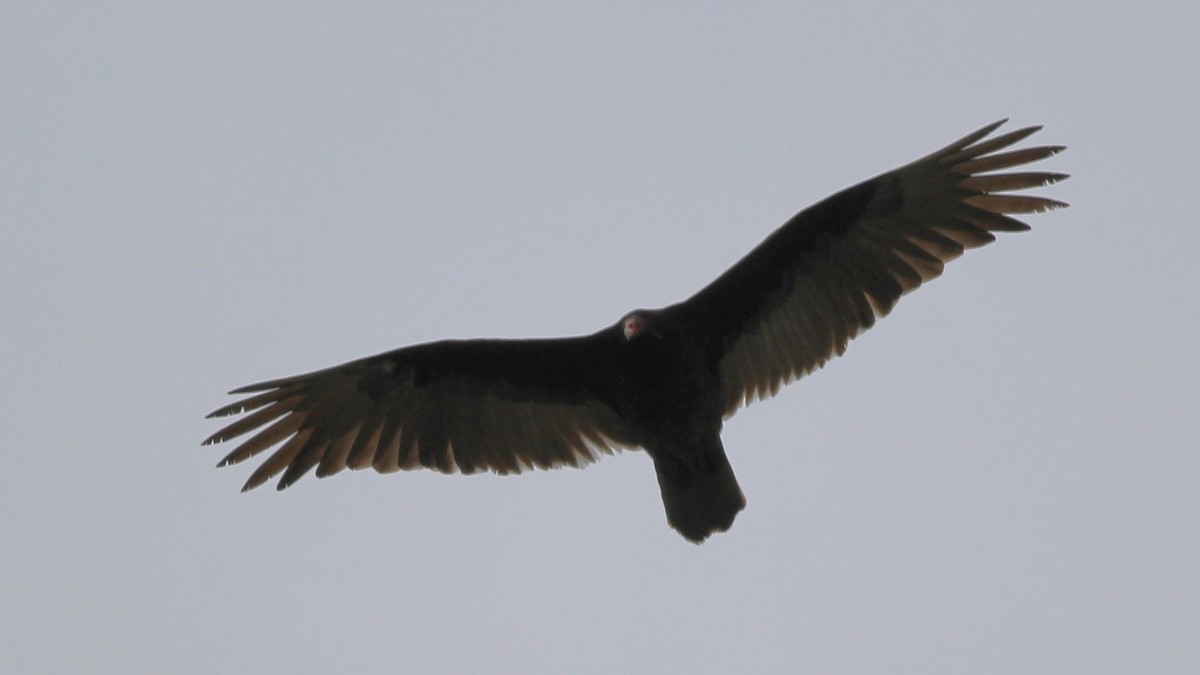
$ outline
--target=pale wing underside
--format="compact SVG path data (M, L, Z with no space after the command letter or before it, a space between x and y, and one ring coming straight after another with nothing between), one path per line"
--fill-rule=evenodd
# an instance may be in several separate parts
M218 466L238 463L282 443L250 477L242 490L252 489L283 472L277 488L284 489L315 467L317 477L329 476L342 470L372 468L382 473L421 468L467 473L486 470L502 474L564 466L580 466L633 443L625 425L609 407L592 399L569 403L536 401L534 396L498 382L489 382L462 376L447 377L417 386L411 373L391 378L385 393L370 396L360 380L373 374L379 363L368 359L321 371L246 387L231 392L256 395L212 412L209 418L248 413L205 440L205 444L219 443L252 432L257 432L223 459Z
M1064 149L1056 145L998 152L1036 132L1040 127L1027 128L981 141L1002 123L993 124L917 161L875 179L881 184L860 218L840 234L824 238L819 249L798 263L769 309L739 335L720 362L726 416L733 414L741 405L776 394L780 386L806 374L845 351L848 341L890 312L900 297L941 274L944 265L967 250L995 240L993 232L1017 232L1030 228L1007 214L1034 213L1065 206L1062 202L1040 197L997 193L1044 186L1067 177L1063 174L1043 172L985 173L1007 169L1046 158ZM789 227L812 227L820 224L805 222L803 213Z

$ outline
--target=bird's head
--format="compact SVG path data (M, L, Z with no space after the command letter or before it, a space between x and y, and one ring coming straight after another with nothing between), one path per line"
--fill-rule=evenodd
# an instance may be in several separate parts
M637 310L626 315L620 322L625 342L629 343L652 336L660 340L664 338L666 331L662 321L656 313L643 310Z
M622 319L623 334L626 341L631 341L643 333L647 325L645 317L639 313L631 313Z

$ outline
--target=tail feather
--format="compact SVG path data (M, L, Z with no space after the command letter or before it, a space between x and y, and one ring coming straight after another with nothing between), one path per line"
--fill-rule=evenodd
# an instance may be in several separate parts
M679 462L664 458L654 460L668 521L670 525L690 541L699 544L716 531L723 532L729 529L737 514L747 505L744 496L722 449L717 463L702 467L686 466Z

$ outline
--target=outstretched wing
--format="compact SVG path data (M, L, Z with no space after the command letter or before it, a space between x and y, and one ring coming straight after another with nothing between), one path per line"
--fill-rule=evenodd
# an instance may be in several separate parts
M990 173L1047 158L1064 149L1059 145L1002 151L1041 128L1030 127L985 140L1003 121L987 126L926 157L841 192L799 213L713 282L686 301L670 308L689 331L710 335L723 386L724 408L727 417L744 403L776 394L780 386L816 369L845 350L848 341L890 312L900 296L941 274L944 265L967 250L995 241L992 233L1029 230L1027 225L1007 215L1039 212L1067 205L1048 198L1003 194L1010 191L1047 185L1068 177L1064 174L1043 172Z
M257 432L222 459L220 466L242 462L282 442L248 479L243 490L252 489L282 472L278 490L287 487L315 467L319 478L347 469L373 468L380 472L426 467L444 472L489 470L507 474L533 467L578 466L621 447L635 446L634 434L605 401L611 390L603 379L611 352L602 332L593 336L554 340L479 340L435 342L397 350L316 372L245 386L230 393L251 396L212 412L208 418L247 414L206 439L206 446Z

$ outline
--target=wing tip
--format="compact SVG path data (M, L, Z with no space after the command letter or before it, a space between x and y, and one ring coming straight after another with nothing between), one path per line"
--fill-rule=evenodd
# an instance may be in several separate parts
M281 388L281 384L286 380L271 380L242 386L229 391L227 395L238 395L250 393L256 393L273 389Z
M260 486L269 480L269 476L260 475L258 471L245 482L240 491L242 493L248 492Z
M204 419L214 419L236 415L246 411L241 401L240 401L235 403L226 405L216 409L206 415Z
M989 135L1010 121L1010 117L1004 117L987 125L975 132L976 133L985 136Z

